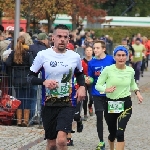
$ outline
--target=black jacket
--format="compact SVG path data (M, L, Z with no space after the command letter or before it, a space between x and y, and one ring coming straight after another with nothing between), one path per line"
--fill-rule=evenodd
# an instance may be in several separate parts
M8 72L9 76L13 77L12 78L12 81L13 85L19 87L17 86L22 87L23 87L28 85L27 80L27 76L30 70L30 66L31 66L33 62L33 58L32 53L27 50L27 52L26 50L24 54L23 52L23 63L21 64L16 64L14 61L14 51L11 52L7 59L5 63L8 68L9 66L9 74Z
M32 52L33 57L35 58L38 52L44 50L48 49L47 48L47 46L43 43L39 41L35 41L35 43L34 44L29 46L29 51Z

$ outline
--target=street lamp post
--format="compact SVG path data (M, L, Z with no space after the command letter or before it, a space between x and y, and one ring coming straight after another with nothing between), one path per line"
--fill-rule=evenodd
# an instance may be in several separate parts
M14 45L16 45L18 36L19 36L20 26L20 8L21 0L15 0L15 21L14 34Z

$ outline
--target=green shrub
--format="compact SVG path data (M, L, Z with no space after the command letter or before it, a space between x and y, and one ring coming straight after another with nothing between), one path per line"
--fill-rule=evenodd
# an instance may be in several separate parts
M136 33L141 33L142 36L146 36L146 37L150 38L150 27L114 27L116 28L111 28L97 29L93 29L95 32L96 37L100 37L102 35L108 35L112 37L115 44L116 43L120 43L122 39L126 37L127 36L129 36L131 39L132 35L138 34Z

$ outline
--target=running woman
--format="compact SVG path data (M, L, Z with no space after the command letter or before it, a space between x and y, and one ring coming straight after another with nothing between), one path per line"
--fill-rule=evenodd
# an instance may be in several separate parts
M66 49L66 46L69 41L69 28L65 25L57 25L54 30L52 38L54 43L54 47L41 51L36 56L32 66L31 66L29 75L28 76L28 82L34 84L39 85L43 85L43 89L44 93L42 96L42 102L43 106L42 111L42 119L45 132L45 139L47 139L47 145L46 150L67 150L67 133L71 132L72 128L72 122L74 117L76 105L78 100L78 102L85 99L85 82L84 75L82 71L82 67L81 60L79 55L73 51ZM43 68L45 75L45 79L41 79L37 77L38 73L41 68ZM78 90L75 92L74 81L74 75L76 76L77 82L79 86Z
M93 116L93 110L92 106L93 102L91 94L91 85L86 83L85 85L86 91L86 96L84 101L83 102L84 117L83 120L86 121L88 117L87 116L87 110L88 96L89 94L89 102L88 107L90 116ZM88 63L91 59L92 61L93 55L93 48L91 46L87 46L85 49L85 57L82 61L83 72L85 77L88 77Z
M96 41L93 46L95 57L95 59L92 59L88 64L88 76L90 76L86 79L84 80L88 80L85 82L89 84L92 83L92 94L91 92L93 99L94 103L95 111L97 118L97 128L98 136L100 141L97 146L96 149L97 150L105 150L105 144L103 138L103 113L105 109L106 96L105 93L100 92L95 89L95 87L98 77L102 75L101 74L106 66L109 66L113 64L114 62L114 60L112 56L108 55L105 54L106 48L105 42L103 41Z
M114 49L114 57L116 62L117 63L110 66L106 67L103 71L96 84L96 89L100 92L105 92L107 97L105 113L104 114L106 122L108 126L109 134L108 138L110 147L110 150L114 150L114 142L116 137L117 139L116 150L124 150L125 143L124 142L124 134L126 126L131 116L132 112L132 107L131 94L130 90L133 90L137 96L137 99L138 97L140 104L143 100L143 99L135 82L134 76L135 72L134 72L133 68L125 65L129 54L127 49L123 46L119 46ZM106 83L106 87L102 86Z

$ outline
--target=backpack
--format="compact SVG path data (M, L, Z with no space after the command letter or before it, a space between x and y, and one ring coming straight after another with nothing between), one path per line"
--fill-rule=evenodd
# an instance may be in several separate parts
M21 102L22 101L18 100L15 98L7 94L4 94L1 100L0 101L0 124L3 125L11 125L13 120L14 120L16 111L19 106L20 106Z

